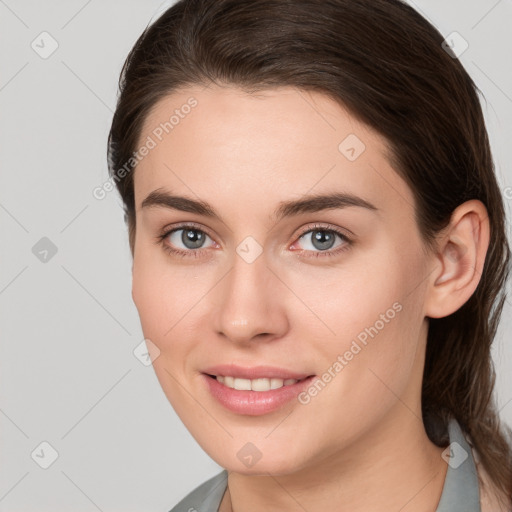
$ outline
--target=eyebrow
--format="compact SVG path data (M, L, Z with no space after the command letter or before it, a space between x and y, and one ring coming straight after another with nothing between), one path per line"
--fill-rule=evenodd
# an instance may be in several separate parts
M273 213L270 219L276 222L284 218L306 213L313 213L333 209L341 209L349 207L359 207L374 212L380 211L376 206L364 199L353 194L340 192L339 193L319 194L308 195L297 200L281 201ZM170 194L162 189L158 189L153 191L142 201L141 208L162 207L195 214L222 221L220 216L210 204L201 200L196 200L182 196Z

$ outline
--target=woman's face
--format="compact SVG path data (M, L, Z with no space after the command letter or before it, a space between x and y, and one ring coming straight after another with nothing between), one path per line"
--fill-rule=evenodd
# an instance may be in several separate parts
M341 454L361 453L369 438L408 422L418 424L426 328L424 305L429 270L414 217L414 202L411 190L389 164L385 140L325 95L284 87L251 95L234 88L196 86L172 94L157 104L145 121L138 148L147 147L134 175L136 222L133 269L133 298L140 316L144 336L155 346L153 365L162 388L181 420L205 451L220 465L236 472L284 474L326 463ZM207 375L227 376L223 383ZM305 379L290 385L288 378Z

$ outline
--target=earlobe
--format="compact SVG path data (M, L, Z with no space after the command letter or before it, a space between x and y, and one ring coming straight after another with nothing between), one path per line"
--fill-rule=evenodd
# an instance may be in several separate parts
M443 232L438 244L438 250L434 257L437 265L441 270L436 269L432 274L432 278L427 291L425 306L425 316L433 318L439 318L447 316L461 308L472 295L477 287L482 274L489 241L489 222L486 208L481 201L471 200L461 205L453 212L450 224Z

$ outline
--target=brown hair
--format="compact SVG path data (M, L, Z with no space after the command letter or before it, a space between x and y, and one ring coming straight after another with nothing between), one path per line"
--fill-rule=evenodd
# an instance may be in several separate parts
M154 104L177 89L189 85L214 83L237 86L249 92L286 85L323 93L341 103L353 115L384 136L391 146L393 166L414 192L417 224L427 247L435 251L435 235L449 223L452 211L465 200L478 199L487 207L491 229L490 243L481 279L474 294L458 311L444 318L430 319L423 379L422 410L428 438L441 447L447 443L446 428L449 417L453 415L470 438L486 471L499 489L512 498L512 449L506 435L512 433L500 421L493 395L495 379L491 350L506 296L504 289L510 266L510 249L506 238L504 205L497 180L476 86L457 58L442 47L443 35L411 7L399 0L180 0L144 30L125 61L119 81L120 93L108 140L109 169L124 202L132 255L134 250L135 222L133 171L120 180L115 171L132 161L144 121Z

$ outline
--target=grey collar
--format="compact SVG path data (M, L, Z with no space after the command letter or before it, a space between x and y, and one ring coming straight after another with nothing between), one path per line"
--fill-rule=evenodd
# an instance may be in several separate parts
M450 444L443 453L443 458L448 462L448 467L444 485L440 501L436 512L481 512L479 484L475 462L473 456L471 447L468 443L457 421L453 418L449 422L448 429Z
M476 468L471 448L466 439L457 421L453 417L448 424L448 431L450 444L443 453L443 458L448 464L447 472L440 501L435 512L481 512L479 486ZM227 470L223 471L206 481L190 493L169 512L187 512L194 509L198 512L217 512L227 487Z

